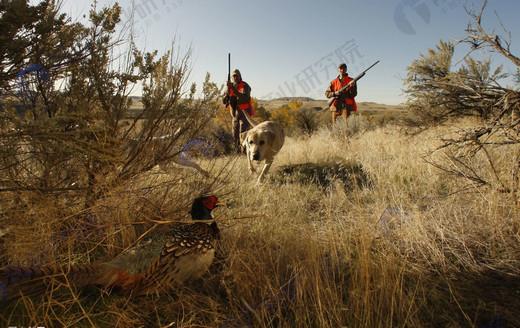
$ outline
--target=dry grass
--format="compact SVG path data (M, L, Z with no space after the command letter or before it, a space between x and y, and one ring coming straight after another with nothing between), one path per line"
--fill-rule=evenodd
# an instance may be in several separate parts
M254 304L256 324L269 326L272 319L286 326L360 326L371 327L410 326L470 326L502 319L513 325L519 324L514 314L520 305L516 299L518 284L512 285L518 273L519 210L506 195L484 190L478 193L449 195L459 189L459 184L421 160L420 156L434 146L434 136L448 133L444 127L416 137L404 137L395 126L351 137L347 143L342 137L324 130L310 138L289 140L275 163L279 166L306 163L322 163L341 158L349 162L359 163L374 181L372 188L361 188L350 193L340 186L324 192L319 186L290 184L284 185L264 185L258 193L252 183L237 186L237 204L224 216L237 217L247 214L260 215L258 219L247 220L226 233L231 262L230 271L234 277L247 275L247 285L237 289L245 300ZM389 229L378 221L385 208L401 208L404 215ZM239 181L251 181L244 166ZM237 232L247 240L237 245ZM275 303L274 310L262 302Z
M28 311L2 311L0 325L11 323L81 326L133 327L138 326L208 327L463 327L505 322L511 326L520 326L519 311L520 210L508 196L491 190L451 194L460 188L460 184L421 160L421 155L434 146L435 136L448 133L447 128L438 128L413 138L404 136L397 127L387 127L353 135L322 130L311 137L289 138L272 168L273 175L280 166L307 163L325 163L339 160L360 164L373 183L369 188L356 186L350 192L337 183L325 189L313 184L282 184L268 183L258 187L249 175L244 157L229 164L229 158L219 159L211 173L216 174L221 167L230 170L231 176L220 175L227 184L216 192L225 194L226 207L216 211L223 235L221 254L211 273L203 280L178 290L175 294L158 297L131 299L92 291L77 298L66 292L59 302L48 296L45 302L20 304ZM128 198L115 192L99 213L106 213L104 236L118 236L111 239L104 238L103 257L114 254L138 235L133 229L121 235L116 228L134 221L135 205L140 198ZM36 250L54 260L67 256L57 254L31 239L34 235L51 235L49 220L34 220L18 225L17 229L28 228L32 234L16 234L17 240L6 240L9 262L17 256L26 264ZM186 196L181 199L183 191L190 192L199 181L197 176L189 175L176 182L179 190L169 194L185 205L174 208L187 208ZM387 208L396 209L390 221L380 222L380 216ZM181 215L172 209L163 208L160 212L170 215ZM140 212L140 218L153 214L152 210ZM508 160L508 152L503 151L504 163ZM41 212L45 212L46 203L41 203ZM48 218L57 214L49 211Z

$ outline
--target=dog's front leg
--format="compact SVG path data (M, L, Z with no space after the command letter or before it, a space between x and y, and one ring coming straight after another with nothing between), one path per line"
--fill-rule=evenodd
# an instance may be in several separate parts
M253 165L253 163L250 156L249 152L247 153L248 163L250 173L255 173L256 171L256 170Z
M270 168L272 164L272 161L268 161L270 162L266 162L258 178L257 183L258 184L259 184L263 181L264 175L266 175Z

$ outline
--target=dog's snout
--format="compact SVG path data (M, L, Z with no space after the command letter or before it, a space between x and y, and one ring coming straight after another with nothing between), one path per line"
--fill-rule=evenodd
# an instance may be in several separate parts
M253 160L259 160L260 158L260 154L257 152L256 151L253 155Z

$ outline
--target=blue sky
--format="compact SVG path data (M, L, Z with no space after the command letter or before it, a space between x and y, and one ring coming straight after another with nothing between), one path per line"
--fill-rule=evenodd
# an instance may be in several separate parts
M232 68L239 68L245 80L252 86L252 96L263 99L284 96L303 96L322 98L329 81L335 77L339 62L347 62L350 75L355 75L376 60L382 60L359 84L357 101L371 101L396 105L404 100L402 80L406 75L406 67L422 53L435 46L440 39L456 41L464 37L464 31L470 19L464 8L480 7L481 0L336 0L324 1L302 0L264 0L260 1L212 0L134 0L137 43L140 48L168 50L174 38L183 50L191 47L193 54L191 80L200 83L208 71L216 82L223 83L227 76L227 53L232 53ZM490 0L483 22L487 28L502 32L497 16L512 34L512 51L520 55L520 1L508 0ZM64 0L63 9L75 18L88 11L91 2L87 0ZM123 19L128 17L133 0L120 0L124 12ZM505 63L508 71L514 72L513 66L497 57L498 63ZM109 4L115 1L98 1L99 5ZM459 51L457 59L463 57L464 51Z

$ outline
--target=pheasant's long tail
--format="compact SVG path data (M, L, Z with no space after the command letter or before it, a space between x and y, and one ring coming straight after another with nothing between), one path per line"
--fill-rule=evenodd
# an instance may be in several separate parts
M66 266L19 267L15 267L11 266L0 269L0 303L13 300L23 296L36 296L51 292L62 287L69 288L80 288L88 286L98 286L106 288L118 287L122 289L130 289L140 280L140 276L128 274L125 270L102 263L100 264L93 264Z

